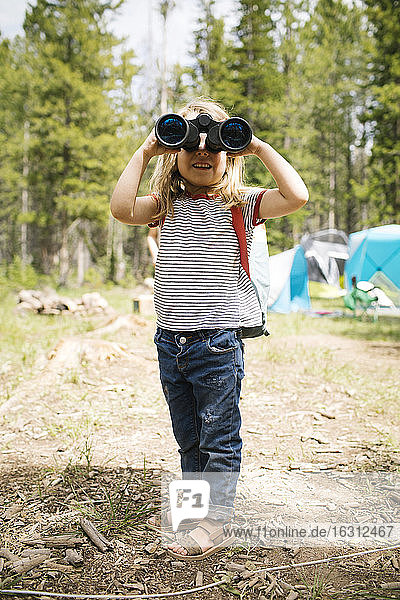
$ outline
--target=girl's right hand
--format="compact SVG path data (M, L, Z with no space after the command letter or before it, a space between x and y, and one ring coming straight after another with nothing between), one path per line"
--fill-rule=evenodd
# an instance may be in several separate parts
M155 135L154 129L142 144L142 149L144 154L151 158L155 156L159 156L165 154L177 154L181 149L171 149L164 146L159 142Z

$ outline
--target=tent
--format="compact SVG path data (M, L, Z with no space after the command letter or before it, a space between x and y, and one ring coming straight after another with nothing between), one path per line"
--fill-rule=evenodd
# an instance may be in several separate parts
M270 257L270 285L268 305L269 305L269 310L282 313L289 313L293 311L306 310L310 310L311 307L308 284L308 270L303 248L299 244L296 247L276 255Z
M307 261L309 280L326 283L340 288L339 278L343 274L345 261L348 257L348 237L343 231L334 229L327 229L304 235L301 239L300 243L304 250Z
M400 305L400 225L392 224L356 232L349 236L349 258L346 262L345 269L346 288L351 289L352 285L352 277L356 277L357 281L370 281L377 287L381 288L396 305Z

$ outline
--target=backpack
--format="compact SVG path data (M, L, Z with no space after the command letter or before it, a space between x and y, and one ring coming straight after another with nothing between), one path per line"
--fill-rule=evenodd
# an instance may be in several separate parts
M267 316L268 296L270 283L269 276L269 255L266 234L264 225L259 225L254 228L254 236L249 258L248 253L246 235L242 211L239 206L232 206L231 209L233 226L239 243L241 265L252 283L255 292L261 309L262 317L262 321L261 325L252 327L242 327L240 331L242 338L251 338L258 337L263 335L268 336L267 323Z

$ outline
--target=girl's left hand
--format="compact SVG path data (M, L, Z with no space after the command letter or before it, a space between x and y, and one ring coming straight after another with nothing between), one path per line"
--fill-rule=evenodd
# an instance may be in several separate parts
M249 144L246 148L239 152L231 153L227 152L227 156L233 158L241 156L253 155L257 154L261 143L260 139L253 135L251 140Z

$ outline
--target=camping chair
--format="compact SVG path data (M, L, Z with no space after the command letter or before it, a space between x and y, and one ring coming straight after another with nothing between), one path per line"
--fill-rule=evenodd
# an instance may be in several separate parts
M362 290L355 286L352 291L345 295L343 299L345 306L350 309L353 313L354 317L356 316L357 308L359 308L362 310L361 317L365 315L367 311L372 305L376 307L377 300L378 300L377 296L370 295L367 291ZM375 310L374 315L374 322L377 318L377 314Z

